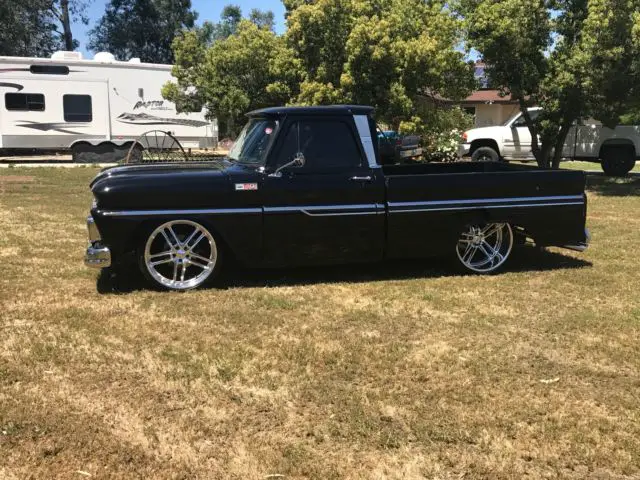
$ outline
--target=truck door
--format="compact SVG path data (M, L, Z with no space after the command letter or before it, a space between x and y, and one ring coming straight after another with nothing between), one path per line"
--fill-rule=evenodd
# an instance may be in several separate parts
M520 159L534 158L531 150L532 146L532 141L530 132L523 115L521 115L514 121L512 123L508 132L507 136L504 141L505 148L505 156ZM530 114L534 121L538 115L538 111L531 111Z
M282 265L342 263L347 262L368 262L382 259L385 240L384 181L381 170L369 166L351 116L288 117L283 125L268 162L267 173L287 163L300 154L304 157L304 166L286 168L277 174L266 174L264 185L264 257Z

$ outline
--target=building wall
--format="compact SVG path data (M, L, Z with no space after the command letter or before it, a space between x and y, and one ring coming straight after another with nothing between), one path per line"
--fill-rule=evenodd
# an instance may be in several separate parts
M480 104L475 106L475 127L482 127L500 125L517 113L519 110L517 105L507 104L508 105L500 104Z

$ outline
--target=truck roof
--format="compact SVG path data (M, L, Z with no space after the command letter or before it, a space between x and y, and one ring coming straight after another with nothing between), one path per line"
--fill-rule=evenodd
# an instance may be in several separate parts
M367 115L372 113L374 108L370 106L356 105L329 105L327 106L286 106L264 108L250 112L246 115L251 117L267 115L280 116L289 114L306 115Z

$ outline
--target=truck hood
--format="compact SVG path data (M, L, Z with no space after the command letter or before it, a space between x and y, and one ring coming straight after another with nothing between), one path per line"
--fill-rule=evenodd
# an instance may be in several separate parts
M110 168L103 171L92 181L91 188L99 210L134 210L191 209L221 207L233 203L234 183L257 182L261 175L255 167L240 166L227 161L174 164L134 165Z
M182 173L194 174L197 170L200 173L208 173L218 171L224 171L232 165L226 161L219 162L207 162L171 164L167 163L162 164L139 164L109 167L102 170L91 182L90 187L92 188L106 179L127 178L144 176L147 178L154 175L179 175Z
M493 139L497 140L501 139L503 134L503 129L506 127L500 126L491 126L489 127L483 127L471 129L466 131L465 133L467 137L466 143L470 143L475 140L484 139Z

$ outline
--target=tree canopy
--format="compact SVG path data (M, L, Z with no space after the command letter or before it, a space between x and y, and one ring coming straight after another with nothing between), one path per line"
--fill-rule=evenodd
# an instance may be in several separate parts
M171 64L174 60L172 45L174 38L184 29L193 28L198 15L191 7L191 0L110 0L104 14L95 27L89 33L89 49L96 51L108 51L114 54L119 60L127 60L132 57L138 57L144 62Z
M492 84L518 101L532 135L532 149L540 167L558 166L567 134L573 122L580 118L593 117L610 126L617 124L620 116L628 110L631 99L636 98L640 89L639 46L638 36L640 4L637 0L486 0L460 0L459 7L466 20L468 46L479 51L487 65L487 72ZM534 104L543 106L543 114L534 122L527 113L527 108Z
M211 116L217 117L221 134L234 135L238 130L239 123L243 123L243 116L247 111L263 107L287 103L298 81L297 74L299 68L284 40L267 28L261 28L247 20L241 20L234 34L216 41L210 46L203 43L197 31L186 32L175 40L176 63L172 72L178 83L168 83L163 89L163 96L174 102L180 110L199 110L204 104Z
M278 103L305 104L360 103L375 105L380 117L394 127L414 119L418 104L435 96L459 98L469 93L474 84L471 66L456 47L461 39L461 22L442 2L418 0L319 0L312 2L285 2L288 9L288 31L281 37L272 32L272 15L250 14L250 20L237 23L237 31L208 45L195 33L187 33L175 41L176 63L173 73L178 83L165 87L165 94L179 105L191 105L194 100L202 101L211 113L230 126L248 109ZM236 25L238 10L226 9L222 21L226 25Z
M71 29L71 22L75 19L87 24L88 20L85 15L86 3L81 0L7 0L0 3L0 55L13 56L48 56L53 52L61 49L72 50L78 46L78 42L74 40Z

